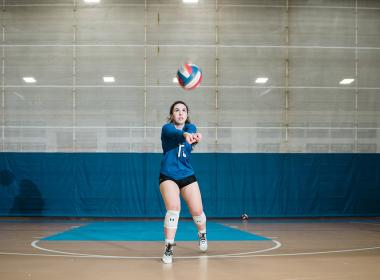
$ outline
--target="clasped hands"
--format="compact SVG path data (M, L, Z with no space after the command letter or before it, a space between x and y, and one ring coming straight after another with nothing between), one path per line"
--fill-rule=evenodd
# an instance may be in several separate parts
M190 144L197 143L201 141L202 137L201 133L192 133L184 132L183 135L187 143Z

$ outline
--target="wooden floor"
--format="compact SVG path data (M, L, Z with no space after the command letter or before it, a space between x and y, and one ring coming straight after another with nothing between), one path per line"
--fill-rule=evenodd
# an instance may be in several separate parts
M182 280L219 279L237 280L242 279L310 280L315 279L380 280L380 219L348 219L306 220L302 219L280 220L252 220L245 222L234 220L215 220L214 222L269 238L267 241L209 241L209 252L203 254L198 251L196 242L176 242L173 265L163 265L160 260L163 250L163 243L158 241L149 242L79 241L46 241L42 238L86 224L90 220L78 219L79 220L28 218L0 218L0 280L33 279L43 280L74 279L84 280L89 279L115 280L120 279L178 279ZM149 223L149 219L143 222Z

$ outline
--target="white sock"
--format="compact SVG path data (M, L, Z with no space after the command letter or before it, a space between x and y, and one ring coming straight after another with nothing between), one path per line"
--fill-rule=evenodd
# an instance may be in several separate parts
M206 233L206 228L202 230L199 230L199 233L202 234Z
M174 244L174 239L165 239L165 245L170 244Z

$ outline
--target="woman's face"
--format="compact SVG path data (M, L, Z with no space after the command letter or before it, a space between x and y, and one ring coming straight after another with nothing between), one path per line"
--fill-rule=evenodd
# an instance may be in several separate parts
M175 105L172 112L172 120L175 124L180 125L185 124L185 123L187 119L187 109L185 105L180 103L179 103Z

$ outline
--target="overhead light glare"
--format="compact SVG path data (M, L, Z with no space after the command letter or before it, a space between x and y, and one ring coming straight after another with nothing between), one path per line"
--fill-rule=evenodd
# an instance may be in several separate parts
M36 83L36 79L33 77L23 77L24 82L29 83Z
M185 2L187 4L192 3L197 3L200 1L198 0L182 0L184 4Z
M256 77L255 83L258 84L265 84L268 80L268 78L266 77L258 77L257 79Z
M111 83L115 82L115 78L112 76L104 76L103 79L104 82L107 83Z
M344 79L339 82L339 84L343 85L347 85L353 83L354 81L354 79L349 78L345 78L347 79Z
M90 4L96 4L100 3L100 0L84 0L85 3Z

